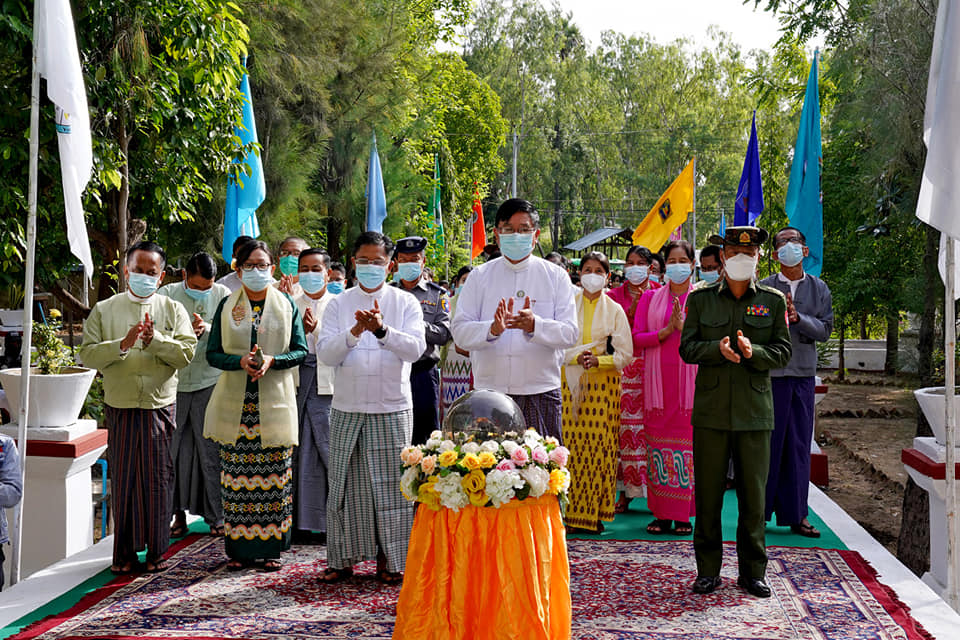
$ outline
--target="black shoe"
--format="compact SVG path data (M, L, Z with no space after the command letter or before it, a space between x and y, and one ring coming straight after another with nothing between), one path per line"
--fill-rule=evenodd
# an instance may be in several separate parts
M699 594L708 594L714 591L722 584L722 580L720 576L698 576L692 587L692 592Z
M759 598L769 598L771 595L771 590L762 578L746 578L742 576L738 578L738 585L743 588L752 595Z

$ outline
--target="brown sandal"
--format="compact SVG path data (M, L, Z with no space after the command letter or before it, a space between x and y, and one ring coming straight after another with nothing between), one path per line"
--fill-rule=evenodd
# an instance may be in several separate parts
M335 569L327 567L324 571L321 581L323 582L331 584L343 581L353 576L353 568Z
M403 572L390 572L385 569L383 569L377 572L377 579L381 582L388 585L401 583L403 580Z

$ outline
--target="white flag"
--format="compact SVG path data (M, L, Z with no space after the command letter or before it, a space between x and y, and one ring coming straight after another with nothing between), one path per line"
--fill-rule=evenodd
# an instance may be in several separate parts
M67 227L67 235L71 251L83 264L85 277L88 283L92 276L93 265L84 217L81 195L90 178L93 166L92 147L88 108L69 0L37 0L36 4L38 68L40 75L47 79L47 95L56 106L56 117Z
M960 137L960 4L955 0L941 0L938 9L928 82L924 123L924 142L928 148L916 213L918 218L947 235L960 241L960 149L955 145ZM939 270L945 282L945 236L941 236ZM957 261L956 282L960 283L960 261ZM954 254L960 259L960 246ZM960 299L960 286L955 291Z

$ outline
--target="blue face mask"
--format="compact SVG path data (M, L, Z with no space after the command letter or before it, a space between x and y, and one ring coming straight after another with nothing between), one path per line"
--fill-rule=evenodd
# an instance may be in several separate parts
M715 270L713 271L701 271L700 275L700 279L708 284L714 283L718 281L720 276L720 270Z
M374 290L380 287L386 279L386 268L382 266L372 265L356 265L356 274L358 282L365 288L369 290Z
M648 277L648 265L632 265L625 268L625 276L629 282L635 285L638 285L645 281Z
M327 292L334 295L338 295L344 291L344 285L343 281L330 281L327 285Z
M533 244L533 233L524 234L518 233L513 233L499 236L499 246L502 253L506 258L515 261L520 261L526 258L532 252Z
M778 259L785 267L793 267L801 263L803 259L803 245L793 242L789 242L778 248Z
M298 282L305 292L309 294L317 294L323 289L326 284L326 279L324 273L320 272L299 272Z
M455 287L454 294L456 296L458 296L463 288L463 285L458 285L460 286Z
M205 290L201 290L193 289L188 287L185 280L183 284L186 294L193 300L200 302L208 299L213 290L213 287Z
M280 270L283 275L296 275L298 271L299 257L297 256L284 256L279 259L279 266Z
M682 283L690 277L692 270L691 264L680 263L666 264L665 272L666 278L673 283L678 284Z
M422 273L422 265L418 262L413 262L411 263L399 263L397 266L398 269L397 274L400 279L410 282L417 281Z
M251 291L256 292L262 291L275 282L269 270L261 271L255 269L241 272L241 280L243 285Z
M132 272L128 274L128 286L131 292L136 296L142 298L148 298L156 291L159 278L145 274Z
M649 274L648 278L650 282L657 284L661 284L661 278L659 275L653 274Z

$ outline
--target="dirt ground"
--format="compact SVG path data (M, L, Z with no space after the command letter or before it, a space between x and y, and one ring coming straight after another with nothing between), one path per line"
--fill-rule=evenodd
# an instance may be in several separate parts
M901 450L911 446L916 431L918 410L911 391L917 386L905 380L867 374L850 376L844 384L827 376L828 393L818 406L815 433L829 464L829 487L824 491L891 552L895 553L901 523L903 496L907 475L901 462Z

